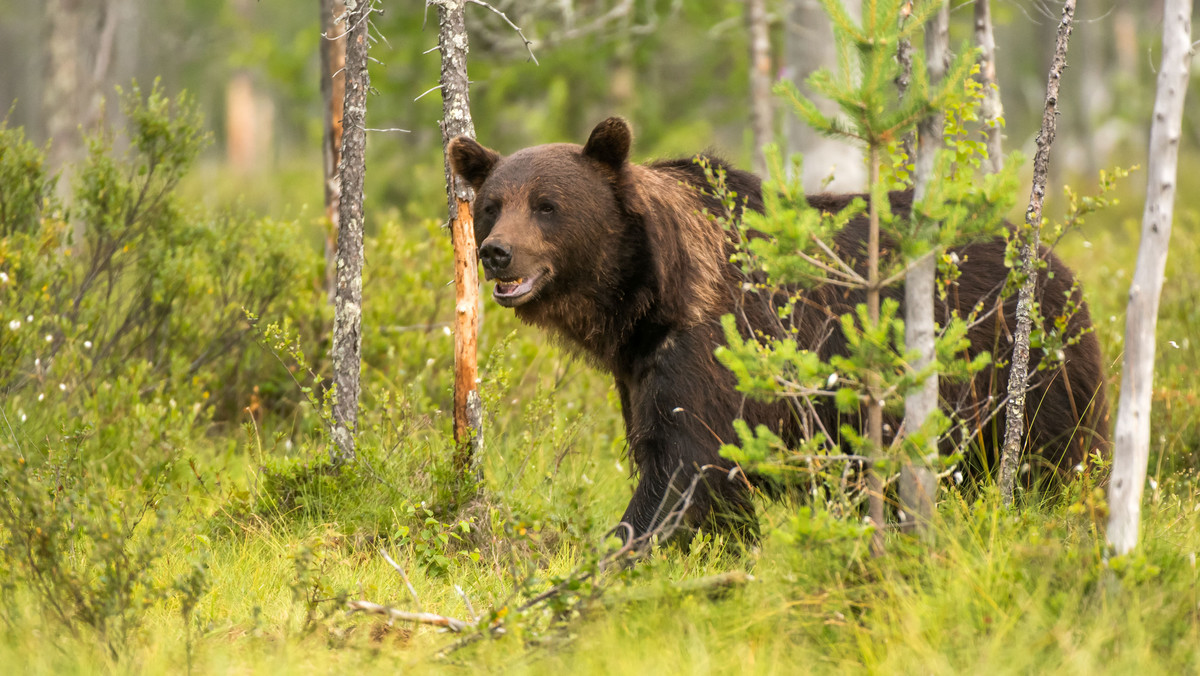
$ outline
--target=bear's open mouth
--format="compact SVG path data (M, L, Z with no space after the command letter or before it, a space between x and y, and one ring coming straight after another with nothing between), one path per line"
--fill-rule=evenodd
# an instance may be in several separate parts
M534 290L536 283L540 281L543 273L539 272L531 276L512 279L497 279L493 296L501 305L512 306L517 301L531 294Z

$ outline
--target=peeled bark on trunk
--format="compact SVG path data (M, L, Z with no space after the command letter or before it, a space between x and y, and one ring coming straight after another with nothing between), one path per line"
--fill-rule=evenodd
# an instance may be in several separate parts
M979 78L983 88L983 98L981 102L981 114L985 128L988 159L984 167L989 173L997 173L1003 169L1002 133L1003 129L999 119L1003 117L1003 108L997 81L995 54L996 48L990 9L990 0L975 0L974 28L976 45L980 50L979 62L980 68Z
M773 138L770 47L769 30L765 0L747 0L746 16L750 41L750 78L753 144L753 169L761 176L766 177L768 168L763 148Z
M1030 203L1026 212L1026 223L1031 227L1022 249L1022 272L1024 279L1019 292L1013 354L1007 387L1006 428L999 466L999 488L1004 506L1009 506L1013 503L1016 469L1019 462L1025 425L1024 421L1033 301L1036 288L1038 256L1043 205L1048 177L1049 153L1055 137L1061 75L1065 69L1068 43L1071 33L1076 0L1066 0L1057 32L1056 47L1049 74L1042 124L1037 139Z
M325 240L326 286L330 302L334 303L334 292L336 281L336 245L341 195L339 168L341 157L343 110L345 91L346 37L343 32L334 21L345 12L345 4L339 0L319 0L321 23L320 53L321 59L321 91L324 105L323 168L326 223L327 228Z
M363 200L365 176L365 124L366 98L370 85L367 56L369 15L373 10L370 1L361 1L348 15L346 25L349 29L346 53L344 110L340 174L341 193L337 247L334 331L332 353L335 391L332 459L335 464L353 461L355 457L354 432L356 426L361 364L361 340L363 245Z
M441 58L441 90L443 102L443 119L441 123L450 226L454 251L456 296L454 329L455 341L454 434L456 443L455 466L459 476L478 478L478 457L481 444L481 401L478 390L477 338L479 319L479 288L477 255L471 207L474 192L462 179L451 174L446 146L451 139L460 135L475 136L470 110L467 70L468 35L464 24L464 0L436 0L439 18L439 43Z
M934 255L927 255L912 264L906 274L905 342L908 349L918 351L920 355L913 365L914 369L922 369L935 360L936 327L934 317L934 298L936 282L937 260ZM899 495L902 512L901 529L915 532L927 540L932 534L930 523L933 515L937 488L936 478L929 459L937 454L936 440L932 439L917 459L909 457L901 469ZM919 202L925 196L933 171L935 154L942 145L944 120L940 113L934 113L918 124L918 145L915 166L915 200ZM925 27L925 45L929 81L935 87L944 77L950 63L949 40L949 4L945 2ZM938 407L938 376L933 372L918 389L905 398L905 429L910 432L918 430Z
M1189 79L1192 0L1167 0L1164 10L1162 63L1158 73L1157 89L1150 140L1147 193L1137 265L1130 289L1125 338L1125 356L1114 442L1113 472L1110 479L1109 502L1111 513L1106 535L1118 555L1129 553L1138 543L1140 523L1140 505L1146 478L1149 450L1156 321L1171 230L1184 102Z
M871 326L879 323L881 291L879 272L880 240L880 218L878 201L873 198L882 194L886 197L886 192L875 189L880 180L880 162L879 149L873 146L869 151L868 168L872 197L869 208L868 260L867 313ZM871 555L875 557L883 556L886 552L884 542L885 514L884 505L883 484L878 468L871 466L867 475L868 497L868 515L875 527L870 544ZM881 379L876 372L868 372L866 379L868 398L867 430L873 456L877 461L883 455L883 401Z

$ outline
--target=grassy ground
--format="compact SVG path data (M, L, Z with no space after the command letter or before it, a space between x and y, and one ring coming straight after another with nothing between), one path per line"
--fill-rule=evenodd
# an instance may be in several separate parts
M311 384L286 347L252 353L249 361L275 367L234 397L244 413L217 423L170 418L170 410L192 410L183 389L151 395L137 389L86 419L166 417L184 432L151 434L146 447L168 440L173 458L152 513L131 529L130 547L151 546L155 553L141 569L95 567L104 544L73 515L59 561L83 576L49 585L18 565L0 573L3 591L0 663L5 673L332 673L359 672L662 673L1191 673L1200 671L1200 590L1196 564L1200 543L1200 489L1195 371L1199 274L1189 267L1200 245L1178 236L1163 302L1151 472L1155 481L1145 503L1143 548L1129 557L1105 560L1102 528L1106 518L1103 492L1084 476L1053 500L1028 496L1019 510L1005 512L991 492L971 501L944 486L932 545L889 534L887 558L872 560L853 525L798 521L793 505L763 504L764 539L752 550L702 535L687 551L663 547L636 566L583 577L605 551L604 535L631 494L619 408L608 380L492 305L485 312L483 344L486 421L482 493L465 500L448 469L451 339L439 325L450 313L448 242L434 226L390 225L368 246L373 265L366 285L365 392L358 465L338 473L328 471L318 409L298 389ZM1136 205L1099 215L1060 249L1082 276L1102 341L1114 364L1119 357L1123 304L1136 250ZM505 635L463 635L344 611L349 598L470 619L473 610L504 625ZM61 589L96 589L111 576L133 573L128 594L103 597L129 631L97 630L75 609L56 616L53 603L74 603ZM31 394L6 406L9 415L31 412L22 452L53 462L63 408L37 409ZM117 471L96 500L121 507L143 489ZM566 580L564 593L522 612L527 598ZM411 579L412 590L379 553L382 547ZM732 586L708 584L729 572L745 573ZM103 457L124 457L125 447L109 440ZM69 496L86 488L40 483ZM197 386L186 395L207 400L210 391ZM1195 217L1184 212L1182 228L1194 227Z

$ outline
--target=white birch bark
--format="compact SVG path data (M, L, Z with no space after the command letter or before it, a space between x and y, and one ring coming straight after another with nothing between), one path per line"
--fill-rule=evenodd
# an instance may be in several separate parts
M1107 534L1109 542L1118 554L1126 554L1137 545L1139 534L1141 501L1146 478L1149 449L1156 320L1171 230L1184 102L1189 78L1192 0L1166 0L1164 9L1162 62L1158 72L1157 90L1150 136L1147 194L1137 263L1129 294L1125 340L1125 357L1115 434L1113 468L1109 491L1110 517Z
M920 355L912 366L918 370L935 361L935 340L934 299L937 264L935 255L927 255L911 265L906 273L905 340L907 349L919 351ZM934 511L937 483L928 458L937 453L936 440L932 440L919 458L910 458L901 469L899 492L901 507L901 529L914 530L923 538L931 537L930 521ZM933 169L935 154L942 144L944 122L941 115L936 113L920 123L915 171L915 202L924 198ZM927 68L931 85L939 84L949 66L949 3L943 2L939 12L931 18L925 29ZM938 377L935 372L929 376L918 390L908 395L905 400L905 431L917 431L938 407Z

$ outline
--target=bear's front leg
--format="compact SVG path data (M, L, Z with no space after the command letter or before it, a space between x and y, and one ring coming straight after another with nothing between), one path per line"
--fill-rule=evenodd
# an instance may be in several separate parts
M754 537L758 531L748 483L744 473L732 471L735 464L719 455L721 445L736 439L731 422L739 415L740 394L735 391L732 375L711 357L713 337L675 334L626 377L617 379L626 424L627 442L640 481L622 518L636 538L659 529L711 527Z

